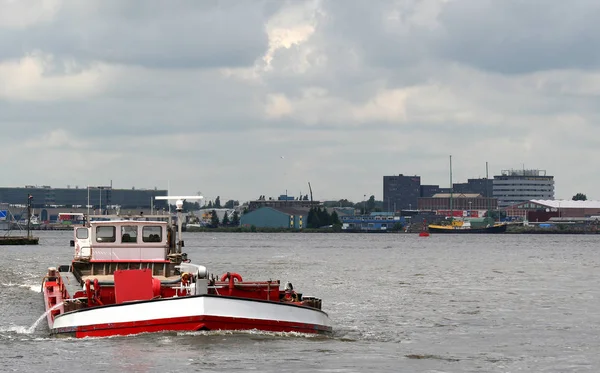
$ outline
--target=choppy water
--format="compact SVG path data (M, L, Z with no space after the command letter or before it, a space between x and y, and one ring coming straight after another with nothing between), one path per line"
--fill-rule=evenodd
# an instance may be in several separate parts
M69 263L71 232L41 232L39 246L0 246L0 371L32 372L66 370L151 372L196 371L219 372L240 371L287 372L595 372L600 370L600 325L599 236L445 235L420 238L416 235L388 234L185 234L186 250L193 261L204 264L216 274L234 270L249 279L278 279L292 282L303 294L323 297L323 309L332 317L335 332L333 338L261 333L171 333L83 340L49 338L44 319L36 328L31 327L44 311L40 283L47 267Z

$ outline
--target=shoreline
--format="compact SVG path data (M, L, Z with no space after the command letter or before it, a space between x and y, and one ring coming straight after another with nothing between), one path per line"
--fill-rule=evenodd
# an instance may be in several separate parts
M414 234L418 235L421 231L411 231L407 232L403 230L397 231L347 231L329 228L319 229L299 229L277 228L262 228L256 227L252 228L242 227L221 227L219 228L196 228L184 230L185 232L192 233L207 233L211 232L230 233L305 233L309 234L314 233L332 233L355 234L359 233L370 234ZM508 227L507 231L502 233L468 233L478 235L499 235L506 234L511 235L522 234L545 235L553 234L556 235L572 234L583 235L591 235L600 234L600 230L593 230L571 229L566 228L562 229L557 228L553 229L547 229L533 228L523 229L523 227ZM430 235L436 235L434 232ZM453 233L457 235L462 233Z

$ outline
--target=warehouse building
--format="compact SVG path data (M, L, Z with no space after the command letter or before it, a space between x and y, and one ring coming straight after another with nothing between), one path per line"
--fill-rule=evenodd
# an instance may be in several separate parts
M571 218L591 218L600 217L600 201L548 200L531 200L510 206L504 209L507 217L520 220L525 220L533 222L539 221L540 222L548 221L552 218L558 218L562 219Z
M261 228L279 228L302 229L306 226L308 217L309 209L294 208L286 207L262 207L242 215L240 219L241 226L245 227L249 227L253 226Z

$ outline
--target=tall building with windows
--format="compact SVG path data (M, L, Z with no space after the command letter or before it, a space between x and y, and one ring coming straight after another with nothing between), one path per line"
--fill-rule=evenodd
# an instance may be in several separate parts
M512 169L510 170L502 170L500 175L494 176L493 183L493 197L498 198L498 207L501 208L513 205L530 200L554 200L554 177L546 174L546 170L532 169Z
M400 174L397 176L383 176L383 207L384 211L396 211L408 209L416 209L421 190L421 181L420 176L407 176Z

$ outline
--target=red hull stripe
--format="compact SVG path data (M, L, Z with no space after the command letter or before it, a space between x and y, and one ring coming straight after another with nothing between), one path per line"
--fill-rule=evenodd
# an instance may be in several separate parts
M78 338L89 337L103 337L167 331L189 331L212 330L258 330L272 332L294 332L316 334L329 334L333 331L331 327L319 325L271 320L248 319L214 316L191 316L185 317L104 324L91 325L68 328L59 328L51 330L53 334L71 334Z
M144 263L148 262L155 263L172 263L168 260L160 259L129 259L117 260L95 259L90 259L89 262L92 263Z

